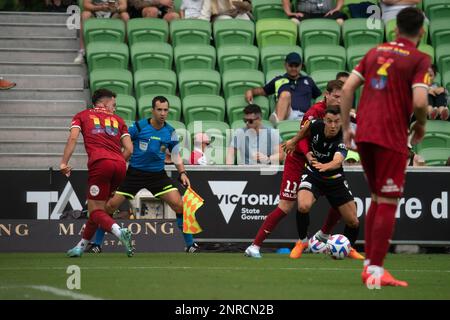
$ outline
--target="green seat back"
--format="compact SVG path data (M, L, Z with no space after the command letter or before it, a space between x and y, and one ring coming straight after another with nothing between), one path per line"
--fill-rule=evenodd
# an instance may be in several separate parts
M237 19L225 19L221 20L216 20L213 25L213 31L215 44L216 48L220 48L223 45L253 45L255 36L255 26L253 22L245 20Z
M180 44L209 44L211 36L211 25L209 21L202 20L198 19L182 19L180 20L173 20L170 24L170 33L172 44L175 47Z
M446 17L448 18L442 18L436 19L431 21L430 26L430 30L431 40L434 47L437 47L444 44L450 44L450 17ZM448 5L450 8L450 3Z
M183 113L185 122L188 123L192 122L195 120L205 120L224 121L225 115L225 100L221 96L215 95L189 95L183 99Z
M148 43L142 42L133 44L130 49L131 53L131 58L133 70L135 72L139 70L148 69L171 69L173 61L173 51L171 46L167 43L161 42Z
M105 88L110 90L118 94L122 94L131 95L133 87L133 77L130 71L123 69L98 69L90 72L90 85L91 93L101 88Z
M84 42L86 47L90 42L99 41L105 41L124 42L125 38L125 24L122 20L118 19L89 19L84 22L83 26Z
M437 47L435 53L436 59L436 63L438 67L439 72L443 74L444 78L447 72L450 71L450 43L446 44L444 44Z
M240 70L247 69L258 69L259 63L259 52L258 48L252 45L224 45L218 49L217 56L218 54L219 69L222 74L227 70L240 69Z
M342 27L342 31L344 43L344 46L347 48L354 45L368 45L375 46L383 42L384 36L384 26L382 20L379 20L373 23L380 26L380 28L370 29L368 25L368 19L362 18L356 18L354 19L350 19L345 21Z
M179 85L180 95L182 99L188 95L201 94L220 95L221 82L220 75L218 71L205 69L203 70L186 70L179 73L178 81Z
M169 33L169 26L166 20L157 18L135 18L129 20L127 26L128 41L130 46L135 45L133 44L144 42L144 43L153 42L167 42Z
M216 52L215 48L209 45L197 44L193 45L189 44L180 44L174 48L174 55L177 74L184 70L195 69L214 69L216 62Z
M319 89L323 92L325 91L328 82L335 79L338 72L343 71L341 70L321 70L311 73L310 75Z
M448 147L446 148L430 148L424 149L419 152L420 155L424 158L426 165L431 166L445 166L449 157L450 157L450 148Z
M374 48L370 45L355 45L348 47L346 50L347 60L347 64L348 70L353 70L360 61L371 48Z
M426 14L426 15L430 21L435 21L433 20L444 18L442 19L447 19L448 22L450 18L450 2L447 0L423 0L423 8Z
M225 98L227 99L232 96L237 95L244 95L246 90L257 87L262 87L264 84L264 75L261 71L257 70L245 70L245 72L238 70L230 70L223 73L223 89Z
M339 45L340 41L340 27L338 23L332 19L319 18L315 19L308 19L301 22L299 26L299 32L300 42L303 48L305 48L311 45Z
M315 45L309 47L305 49L305 57L304 59L306 67L307 72L310 73L320 70L346 70L346 53L344 48L340 46L326 45Z
M282 2L278 0L253 0L252 3L252 11L256 20L271 18L287 18L287 17L283 9Z
M126 44L118 42L92 42L87 45L86 52L89 72L98 69L104 69L109 68L113 69L117 68L122 69L128 69L129 53L128 47Z
M418 48L420 51L429 55L431 60L431 63L434 63L435 56L435 52L433 47L431 45L425 44L420 44Z
M139 70L135 73L134 80L135 85L136 95L138 99L142 96L150 94L168 94L175 95L176 91L176 74L172 70L160 69L145 69L143 70Z
M117 114L125 120L134 121L135 121L136 117L136 99L132 96L128 95L118 94L116 98L116 111L115 113Z
M279 131L280 136L282 140L282 141L286 141L295 136L300 129L300 121L296 120L283 120L285 121L281 121L277 124L277 128Z
M256 35L258 46L259 48L270 45L296 45L298 32L297 25L292 21L288 19L265 19L257 21L256 26Z

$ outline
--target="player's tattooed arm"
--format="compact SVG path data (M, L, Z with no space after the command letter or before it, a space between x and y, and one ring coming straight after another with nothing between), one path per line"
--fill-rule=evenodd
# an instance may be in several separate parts
M308 120L301 129L301 130L297 132L296 136L295 136L284 143L282 145L283 150L288 154L292 153L295 149L298 142L304 138L309 136L310 132L310 123Z
M312 164L314 168L315 168L321 172L329 171L337 169L341 167L343 162L345 158L340 152L336 152L333 158L333 160L327 163L321 163L316 160L313 160L311 164Z

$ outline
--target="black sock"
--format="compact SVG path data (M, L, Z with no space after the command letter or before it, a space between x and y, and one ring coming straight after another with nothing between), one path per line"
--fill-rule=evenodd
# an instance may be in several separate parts
M298 211L297 212L296 219L298 235L301 240L305 239L307 236L308 229L310 222L309 212L307 213L302 213Z
M344 229L344 235L348 238L350 242L352 247L354 246L356 240L357 240L359 232L359 224L357 228L352 228L346 225Z

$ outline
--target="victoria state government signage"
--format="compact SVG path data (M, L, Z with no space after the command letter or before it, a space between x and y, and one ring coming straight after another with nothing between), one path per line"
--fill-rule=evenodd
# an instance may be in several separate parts
M57 172L48 171L2 170L0 174L1 181L14 181L14 183L4 183L0 185L0 193L3 207L0 211L0 251L65 250L77 242L84 220L58 220L64 211L85 208L87 171L74 171L69 180ZM283 171L275 171L269 174L249 168L212 167L188 166L187 169L193 189L205 200L204 205L195 214L203 231L196 236L199 241L220 242L250 242L268 214L275 208L279 201L279 188ZM408 170L404 196L400 201L396 216L396 224L392 243L404 243L450 245L449 199L450 185L450 169L433 169ZM183 249L183 242L181 234L173 220L118 220L133 231L138 251L174 251ZM361 169L350 168L346 173L348 184L355 198L361 229L364 230L364 218L370 205L370 194ZM284 219L268 240L274 242L288 242L296 240L295 211ZM311 211L311 223L308 233L313 234L321 227L329 207L326 198L321 198ZM113 250L123 250L109 234L105 242ZM342 232L343 226L341 221L334 233ZM364 241L362 230L358 241ZM41 244L46 244L48 249L42 249Z

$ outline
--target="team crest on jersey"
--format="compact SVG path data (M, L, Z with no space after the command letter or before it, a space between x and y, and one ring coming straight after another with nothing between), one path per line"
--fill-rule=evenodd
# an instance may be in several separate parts
M96 185L92 185L89 190L91 196L95 197L96 196L100 193L100 190L98 186Z

